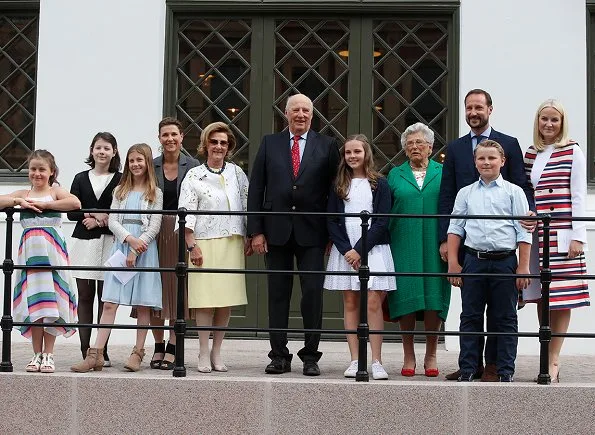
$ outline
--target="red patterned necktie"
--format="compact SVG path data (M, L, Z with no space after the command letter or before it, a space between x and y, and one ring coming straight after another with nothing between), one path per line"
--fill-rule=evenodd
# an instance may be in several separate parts
M294 136L293 139L293 143L291 149L291 153L293 172L294 178L297 177L298 171L299 173L300 161L300 157L299 142L300 136Z

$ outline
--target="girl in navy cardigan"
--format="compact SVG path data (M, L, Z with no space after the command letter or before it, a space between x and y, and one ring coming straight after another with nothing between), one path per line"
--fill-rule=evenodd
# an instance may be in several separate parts
M386 179L375 170L371 148L366 136L359 134L348 137L344 145L343 158L340 162L334 187L329 194L328 211L334 213L359 213L364 210L374 213L389 213L391 206L391 194ZM344 311L344 325L346 329L356 329L359 322L360 282L357 276L333 275L332 271L356 271L360 268L362 251L361 234L361 219L357 217L333 217L328 219L328 229L333 245L328 263L324 289L343 291ZM395 272L389 244L388 218L372 218L367 240L368 264L371 272ZM371 330L383 330L384 326L382 310L382 304L386 291L396 290L395 276L371 276L368 285L368 317ZM372 353L372 371L373 379L388 379L388 374L382 366L381 357L382 335L374 334L369 337ZM357 370L358 340L354 334L348 334L347 339L352 361L344 373L345 377L355 377Z

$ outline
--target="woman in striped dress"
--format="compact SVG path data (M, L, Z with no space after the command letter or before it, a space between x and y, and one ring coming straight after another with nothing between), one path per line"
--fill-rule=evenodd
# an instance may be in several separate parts
M525 153L525 165L527 174L535 190L535 198L537 213L547 213L557 218L561 217L567 219L551 221L550 235L550 267L553 272L553 277L550 286L550 309L551 329L553 333L567 333L570 321L571 309L590 305L587 281L579 278L587 273L583 247L587 240L586 222L572 221L571 218L585 216L585 204L587 191L586 160L584 154L578 144L568 139L568 123L563 106L557 100L547 100L538 107L534 123L534 143ZM559 382L559 357L564 337L553 337L549 349L549 373L553 381ZM543 260L543 223L539 221L533 245L531 273L538 273ZM538 314L541 322L541 309L540 304L541 292L539 280L533 280L532 285L524 291L523 297L527 302L538 302ZM559 279L555 275L576 275L578 279Z
M21 212L21 222L23 231L19 245L17 264L32 266L69 266L69 260L65 239L61 229L61 211L69 211L81 208L80 200L64 189L55 185L58 171L53 155L46 150L35 150L28 159L28 170L31 189L19 190L0 198L0 207L13 206L18 205L25 210ZM15 271L15 285L13 299L13 317L16 322L29 322L41 324L53 323L55 325L39 327L23 326L19 327L21 334L32 341L34 356L25 368L27 372L53 373L55 368L53 354L55 340L58 335L71 336L75 331L74 327L60 325L77 323L77 303L71 272L63 270L28 269Z

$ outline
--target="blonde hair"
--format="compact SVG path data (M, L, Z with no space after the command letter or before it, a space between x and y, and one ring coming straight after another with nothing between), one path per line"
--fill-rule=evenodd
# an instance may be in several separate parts
M475 159L477 152L479 148L493 148L497 150L503 160L505 159L505 153L502 146L497 142L489 139L482 142L478 143L474 150L473 151L474 159Z
M207 158L207 146L211 135L215 133L223 133L227 135L228 147L226 155L226 158L235 150L236 146L236 140L234 135L230 127L226 124L222 122L215 122L206 126L201 133L200 139L200 143L198 149L198 154L203 157Z
M550 107L560 113L561 119L561 125L560 132L553 145L557 148L562 147L568 144L568 123L564 107L558 100L552 99L548 99L539 106L536 113L534 122L533 139L534 146L537 151L542 151L545 149L546 145L539 130L539 120L541 111L546 108Z
M358 141L362 143L364 151L364 162L363 164L366 176L373 190L375 190L377 186L377 179L381 176L378 171L376 171L371 147L367 137L361 133L348 136L344 145L348 142L353 141ZM344 153L344 146L343 149L343 154L341 159L339 165L335 182L335 191L340 199L346 200L349 193L350 184L353 177L353 170L346 164Z
M156 199L157 182L152 157L152 151L149 145L142 143L132 145L128 150L121 179L119 184L114 191L114 196L121 202L132 190L134 186L133 175L130 169L128 160L132 152L136 152L144 157L146 165L146 183L147 185L144 194L145 199L150 202L154 202Z

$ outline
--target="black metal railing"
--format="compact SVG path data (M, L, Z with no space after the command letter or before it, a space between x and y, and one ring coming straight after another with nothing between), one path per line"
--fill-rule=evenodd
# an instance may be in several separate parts
M383 217L391 219L434 219L441 218L490 219L543 220L544 241L543 246L543 263L539 274L489 274L495 277L524 277L540 280L542 290L541 311L541 323L538 332L516 332L514 336L538 338L540 342L540 365L537 383L550 384L548 348L552 337L585 338L595 338L595 333L569 333L561 334L551 333L549 303L550 284L553 278L594 280L595 275L567 275L554 273L550 268L550 234L552 221L559 220L569 221L569 217L556 217L546 214L535 216L474 216L394 214L348 213L260 212L202 211L190 211L182 208L176 211L158 210L118 210L118 214L158 214L177 215L180 230L185 228L187 215L268 215L279 216L314 215L328 217L359 217L362 222L362 247L361 264L358 271L333 271L332 275L358 275L360 282L360 320L356 330L330 329L194 326L188 326L184 314L184 295L188 273L265 274L326 274L326 271L307 271L252 269L187 268L184 231L178 231L178 261L174 267L134 268L140 272L145 271L175 273L177 280L177 317L173 326L131 325L117 324L60 324L61 327L127 329L149 329L173 330L176 336L176 350L173 377L186 377L184 361L184 342L187 331L208 330L213 331L248 332L323 333L331 335L357 334L359 344L357 381L368 381L367 360L367 343L371 334L395 335L484 336L503 336L511 333L444 331L389 331L369 329L367 307L368 283L371 276L435 276L445 277L486 276L486 274L471 273L407 272L371 272L368 265L368 231L370 218ZM11 351L11 333L14 326L46 327L53 325L48 323L14 322L11 311L12 303L12 276L15 270L24 270L28 269L109 271L126 270L126 268L70 266L30 266L13 263L12 254L14 214L18 209L6 208L6 227L5 258L3 262L4 282L4 308L1 321L2 337L2 359L0 365L0 372L12 372ZM80 212L112 213L112 210L85 209ZM595 221L595 218L572 218L573 221Z

